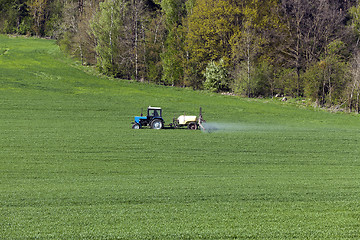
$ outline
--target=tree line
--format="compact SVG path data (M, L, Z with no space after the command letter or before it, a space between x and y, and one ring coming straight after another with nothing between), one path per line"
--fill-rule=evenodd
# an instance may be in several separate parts
M351 111L360 112L360 55L359 51L360 29L360 5L353 0L207 0L0 0L0 33L30 35L55 38L61 49L77 58L85 65L94 65L104 74L119 78L150 82L167 85L205 89L216 92L228 91L250 97L269 97L279 95L309 98L319 106L344 106Z

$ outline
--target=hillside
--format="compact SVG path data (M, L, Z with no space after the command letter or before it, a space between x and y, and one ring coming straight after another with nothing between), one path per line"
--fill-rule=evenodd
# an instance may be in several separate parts
M98 76L91 69L81 66L61 54L54 41L30 38L0 36L0 146L2 150L0 154L0 239L234 239L238 238L271 239L356 239L360 237L358 223L360 219L358 200L360 196L359 131L359 116L340 113L334 114L309 108L301 108L275 100L263 99L249 99L120 80ZM207 123L219 125L219 131L208 133L183 129L171 130L131 129L132 118L149 105L162 107L167 124L176 114L197 114L201 105Z
M360 30L360 5L357 1L339 0L303 1L294 0L240 1L214 0L59 0L0 0L0 33L28 36L45 37L55 39L62 50L85 64L94 66L105 75L154 83L161 85L189 87L217 92L226 91L251 98L284 95L294 97L305 97L321 107L341 107L351 112L360 113L360 84L357 70L360 66L360 52L358 46Z

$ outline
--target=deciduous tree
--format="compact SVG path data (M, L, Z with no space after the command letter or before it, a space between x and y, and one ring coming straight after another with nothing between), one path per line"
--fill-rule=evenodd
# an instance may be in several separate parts
M147 34L148 12L144 1L140 0L133 0L129 1L125 0L106 0L100 4L100 10L92 22L91 26L97 43L98 66L104 73L127 79L145 80L146 74L146 52L147 48L146 41Z
M348 97L348 102L347 104L350 111L354 111L358 113L359 113L360 109L360 52L355 52L354 57L350 63L350 67L349 71L350 75L350 80L348 84L346 89L346 93Z
M278 44L278 51L283 54L283 65L290 67L296 70L297 76L296 83L297 87L296 96L302 95L303 91L303 87L301 75L314 61L317 62L325 50L329 43L339 38L343 25L347 9L343 9L344 5L340 1L320 0L313 1L303 0L280 0L279 15L285 28L281 33L282 44Z
M255 92L259 92L254 89L257 86L255 76L256 69L261 55L264 56L263 48L267 45L269 41L267 32L278 27L278 21L276 16L272 16L272 7L276 6L276 1L269 1L265 2L256 0L252 0L243 5L241 9L241 21L237 24L240 26L238 31L233 36L230 42L232 50L232 62L235 67L233 72L234 80L235 91L239 91L243 94L249 97L254 96ZM262 63L266 60L262 59Z
M189 56L188 67L193 69L188 71L192 76L193 81L196 79L203 79L201 72L204 71L207 65L211 61L217 61L223 58L225 66L229 66L231 57L231 48L230 41L237 27L235 23L240 14L239 9L235 4L227 0L198 0L195 5L191 14L188 19L187 25L186 46ZM202 80L190 83L196 87L200 87Z
M126 41L119 43L119 39L125 35L123 17L126 13L127 3L124 1L106 0L100 4L100 9L98 13L95 17L91 24L91 28L96 39L97 44L96 49L98 57L97 63L100 70L106 74L115 75L119 74L120 69L116 66L122 63L122 60L129 61L128 57L124 56L132 49L128 46L128 50L122 49L130 43ZM126 51L121 53L120 49Z
M304 75L305 81L305 91L306 95L312 98L312 100L317 102L321 106L331 106L334 104L340 104L344 101L343 96L343 92L344 88L347 84L347 76L346 78L347 67L343 57L341 54L341 51L344 47L344 43L336 39L327 46L326 52L322 58L317 62L312 65Z
M28 0L27 4L29 8L34 21L34 23L33 27L34 31L37 36L42 36L44 35L45 27L46 11L49 0Z
M32 31L31 27L32 23L27 4L27 0L0 0L0 33L5 33L30 34Z
M183 24L183 20L187 14L185 0L162 0L161 5L164 15L167 33L166 38L164 49L161 55L163 69L163 73L162 80L165 84L176 85L183 85L184 73L184 66L186 62L184 45L185 37L185 33Z

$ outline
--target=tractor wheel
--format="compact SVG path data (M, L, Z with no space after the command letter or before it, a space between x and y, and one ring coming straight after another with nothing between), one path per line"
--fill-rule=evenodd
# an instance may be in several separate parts
M140 125L138 123L134 123L136 124L133 124L132 129L140 129Z
M195 122L191 122L190 124L189 122L188 129L192 130L196 130L197 128L197 124Z
M152 121L151 124L151 128L154 129L161 129L163 126L163 122L161 120L157 119L156 119Z

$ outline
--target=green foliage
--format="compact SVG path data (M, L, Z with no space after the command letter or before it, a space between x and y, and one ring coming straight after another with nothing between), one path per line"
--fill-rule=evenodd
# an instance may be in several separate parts
M29 14L28 7L25 0L2 0L0 3L0 33L15 34L27 34L32 33L31 27L32 22Z
M152 19L148 26L148 28L156 31L148 31L146 38L147 43L146 44L146 56L145 54L146 61L145 65L146 65L147 80L160 84L163 73L163 69L160 52L162 51L164 42L164 35L165 28L161 14L157 14L157 17Z
M60 1L50 1L49 4L47 12L48 16L44 27L45 28L44 35L56 38L60 38L59 37L61 33L61 26L63 22L63 18L62 13L63 7Z
M163 69L162 82L166 84L167 85L173 85L171 86L181 85L183 79L184 73L183 67L184 61L178 51L169 47L165 52L161 54L162 64ZM168 42L169 40L169 35L167 40Z
M257 1L250 1L241 8L241 26L230 39L232 61L235 66L236 65L234 73L235 78L233 87L235 91L249 97L262 96L269 96L271 91L269 84L271 75L266 68L270 66L265 61L261 61L259 55L263 55L264 60L267 53L262 52L263 48L268 42L266 33L275 27L273 26L277 19L276 17L272 16L272 7L278 4L274 1L265 1L267 2Z
M61 38L57 41L57 43L62 51L63 52L69 54L71 54L71 50L73 45L72 36L73 35L69 32L65 32Z
M239 94L243 96L247 96L251 95L250 90L253 89L250 84L253 82L249 82L248 72L249 73L250 72L252 77L252 72L253 68L249 69L247 69L248 65L244 62L241 62L241 63L237 65L234 72L233 73L233 81L231 85L231 88L234 93Z
M325 63L324 62L320 62L313 65L308 69L304 75L305 85L306 83L305 92L306 96L310 97L313 101L318 101L319 104L319 98L321 98L323 93L322 90L323 90L322 85L323 80L323 76L321 67L323 67Z
M161 3L161 7L163 11L165 14L166 19L166 23L169 27L172 26L177 26L182 24L183 19L186 15L186 9L185 2L187 1L181 0L162 0Z
M271 66L268 62L264 61L263 60L257 67L255 71L255 75L254 77L256 84L254 95L255 96L259 97L260 96L268 97L273 96L275 85L276 84L271 82L274 81L274 71L273 66ZM273 84L273 86L270 85Z
M349 9L349 13L352 18L351 26L352 26L356 33L357 33L358 37L360 36L360 6L359 4L356 6L354 6Z
M235 74L234 80L231 85L232 90L236 93L245 96L252 97L267 96L265 97L273 96L279 86L275 76L273 67L268 62L264 61L255 66L251 66L249 71L246 61L239 64L233 74ZM250 74L247 72L250 71Z
M187 26L188 30L186 38L187 50L190 56L189 65L196 64L198 73L204 71L209 61L217 61L223 58L226 66L228 66L231 54L231 48L229 42L236 28L232 23L234 22L239 11L237 7L229 1L223 0L218 1L212 0L211 1L199 0L193 9L192 13L188 18Z
M303 79L301 77L299 80L296 70L291 68L281 68L276 74L275 83L276 81L276 89L278 94L287 96L296 97L297 97L299 90L299 88L301 93Z
M32 32L31 27L31 20L29 16L23 19L19 25L17 32L18 34L23 35L31 35Z
M149 13L144 1L139 0L131 1L118 1L108 0L100 3L100 9L94 18L91 23L92 34L94 35L98 58L97 63L99 69L103 73L121 78L130 79L134 79L138 81L144 81L147 75L148 65L154 63L159 59L152 57L148 59L148 50L152 51L159 48L156 44L156 37L159 24L149 31L155 30L154 44L148 38L153 38L154 34L146 34L146 30L149 25L148 21ZM154 23L150 21L151 25Z
M46 12L49 2L49 0L29 0L26 2L29 9L30 15L32 17L33 21L32 28L36 36L44 36L45 32L45 26Z
M120 1L106 0L100 4L100 10L97 15L92 22L91 27L94 35L97 40L97 44L96 48L98 55L98 66L100 71L108 75L117 75L119 70L116 66L115 58L119 53L120 49L119 48L120 46L118 41L123 27L123 15L125 12L126 4L124 1Z
M29 35L56 38L60 48L86 65L97 65L100 72L117 78L130 79L174 86L187 86L195 89L214 88L204 75L209 62L223 59L225 68L229 71L227 84L215 87L219 91L230 87L232 91L249 97L270 96L278 93L297 97L302 96L317 100L323 105L342 104L355 96L349 97L355 86L350 84L348 79L340 80L348 70L348 63L352 54L359 44L359 5L353 1L343 4L338 1L303 2L299 1L253 0L238 1L222 0L128 0L0 0L0 33ZM333 45L336 39L343 39L347 53L334 53L339 46ZM354 31L348 31L351 26Z
M360 111L360 57L359 52L355 52L354 56L349 65L349 71L348 73L349 77L349 81L346 87L346 91L345 92L347 99L348 100L347 105L350 111L355 110L355 112L359 113Z
M186 9L185 2L181 0L166 0L161 2L162 9L164 12L164 16L166 20L166 27L168 32L166 38L164 51L161 55L163 70L162 82L168 85L183 85L184 81L185 52L184 48L185 34L182 24L183 20L186 16Z
M218 63L213 61L209 62L206 68L204 75L205 79L206 79L204 83L204 88L213 92L217 92L227 90L228 88L228 78L227 71L224 65L224 61L222 58Z
M189 90L105 78L98 75L66 58L60 52L54 41L0 36L0 52L1 135L0 148L0 203L0 239L250 239L356 239L360 238L359 221L359 139L358 116L346 114L336 114L293 106L273 100L245 99ZM210 134L183 129L154 131L147 129L135 131L129 127L134 115L140 114L140 109L149 105L164 107L164 119L169 123L175 114L197 114L198 106L203 106L203 114L208 123L223 122L227 128Z
M345 99L342 99L343 95L342 93L344 88L347 84L347 76L346 78L347 67L340 53L344 47L344 43L340 41L333 41L328 45L327 50L327 54L320 61L313 64L305 74L305 84L306 86L305 91L306 95L312 98L312 100L318 102L321 106L325 105L330 106L334 104L340 104Z

